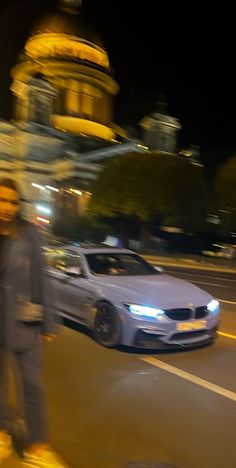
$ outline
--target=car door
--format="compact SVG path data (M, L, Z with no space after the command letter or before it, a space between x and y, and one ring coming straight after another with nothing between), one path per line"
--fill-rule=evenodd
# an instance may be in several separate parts
M46 260L48 273L53 287L53 294L55 302L55 309L59 312L61 311L63 300L63 285L66 277L65 272L65 255L63 250L47 248L44 252Z
M63 312L74 318L78 319L82 322L87 322L87 315L93 301L93 287L90 281L86 276L85 269L80 255L68 249L64 251L64 259L65 265L64 278L62 281L62 304L61 304Z

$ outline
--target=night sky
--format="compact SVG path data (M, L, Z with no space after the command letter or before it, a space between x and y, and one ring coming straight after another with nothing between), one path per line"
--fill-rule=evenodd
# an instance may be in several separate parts
M167 97L169 113L179 119L183 127L179 141L180 145L196 144L200 146L204 154L212 148L216 148L207 159L210 165L214 160L220 162L227 156L227 148L236 148L236 119L235 106L236 102L235 81L235 21L233 12L222 6L212 8L209 12L199 2L189 3L189 7L180 6L178 1L173 7L170 2L158 2L151 0L143 2L108 0L84 0L83 9L85 16L101 35L109 55L110 61L121 89L115 105L115 119L119 124L135 128L141 117L147 113L154 111L159 96L164 93ZM57 4L57 0L1 0L0 13L0 117L11 118L11 102L8 89L10 84L9 70L14 65L34 22Z

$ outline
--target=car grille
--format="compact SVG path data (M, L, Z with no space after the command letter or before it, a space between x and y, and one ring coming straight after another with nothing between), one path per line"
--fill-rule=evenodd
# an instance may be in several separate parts
M173 320L180 321L189 320L191 317L191 313L192 313L191 309L185 308L183 309L175 309L165 310L165 315L169 318Z
M197 307L195 311L195 317L196 319L200 319L206 317L208 313L208 310L206 306L202 306L204 307Z
M173 309L165 310L165 314L169 319L177 321L181 321L188 320L192 318L199 319L206 317L208 313L207 306L202 306L204 307L198 307L195 309L184 308L182 309Z
M171 341L181 341L188 340L194 338L200 338L205 336L205 337L209 336L209 331L203 330L199 331L195 331L180 333L176 333L171 337Z

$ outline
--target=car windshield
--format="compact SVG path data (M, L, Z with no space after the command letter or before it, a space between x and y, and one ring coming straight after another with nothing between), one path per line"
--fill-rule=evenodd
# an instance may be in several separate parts
M128 275L132 276L143 275L156 275L161 273L138 255L134 254L116 253L88 253L86 257L91 273L95 275L106 275L117 276Z

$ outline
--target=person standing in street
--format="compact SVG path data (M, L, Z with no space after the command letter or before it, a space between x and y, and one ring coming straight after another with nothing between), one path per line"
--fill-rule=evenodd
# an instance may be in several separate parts
M12 448L10 409L8 403L8 392L7 385L8 365L13 359L16 365L12 370L16 369L21 381L24 415L27 432L27 444L21 462L23 467L60 468L66 468L67 466L48 444L47 414L43 387L42 366L42 338L46 341L50 341L54 338L56 326L51 287L44 266L41 237L36 227L32 224L22 219L20 212L20 197L17 185L12 179L2 179L0 183L0 465L11 454Z

